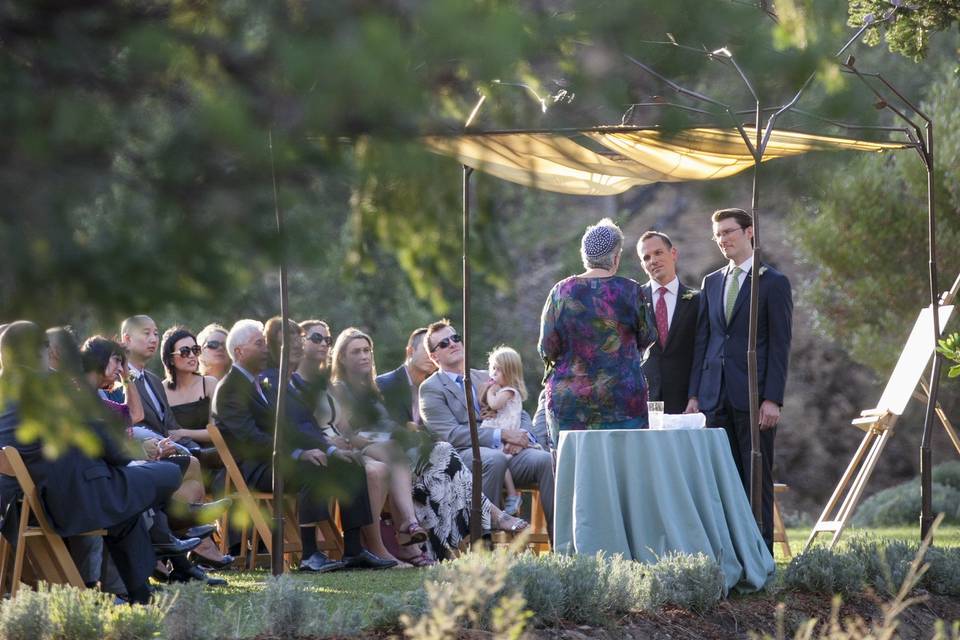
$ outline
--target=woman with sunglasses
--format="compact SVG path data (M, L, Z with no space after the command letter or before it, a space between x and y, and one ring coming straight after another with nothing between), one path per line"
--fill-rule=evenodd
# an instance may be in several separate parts
M199 374L199 358L203 350L192 332L183 327L173 327L165 332L161 341L161 358L166 374L163 387L169 404L181 428L172 430L168 435L175 441L191 441L195 443L210 443L211 439L207 429L210 419L211 398L218 382L215 377Z
M200 373L205 376L213 377L218 381L224 377L233 365L226 348L227 329L216 323L212 323L203 328L195 340L202 350L198 357Z

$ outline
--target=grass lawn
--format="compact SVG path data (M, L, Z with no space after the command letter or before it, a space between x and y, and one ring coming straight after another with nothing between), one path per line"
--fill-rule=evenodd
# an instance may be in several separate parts
M375 595L380 593L395 594L415 590L420 586L427 572L419 569L393 569L395 570L339 572L318 575L293 572L292 576L320 598L329 615L339 609L357 613L365 626L376 606ZM225 588L210 589L209 593L225 616L229 617L231 628L242 636L250 636L259 631L262 613L256 594L262 590L269 573L266 569L250 572L223 572L219 574L231 583ZM851 529L844 532L839 548L843 549L844 541L859 533L868 533L879 538L900 539L913 542L919 540L919 526L863 530ZM941 527L935 539L937 546L960 546L960 526ZM800 553L809 534L810 529L788 529L788 537L794 554ZM778 545L776 551L777 568L782 569L789 560L781 556ZM825 544L830 538L822 534L819 539Z

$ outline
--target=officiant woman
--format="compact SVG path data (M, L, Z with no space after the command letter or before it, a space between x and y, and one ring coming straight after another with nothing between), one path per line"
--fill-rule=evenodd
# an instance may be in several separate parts
M609 219L588 227L582 237L580 250L584 272L561 280L550 291L543 308L538 350L545 363L545 380L548 415L552 418L554 430L647 428L647 390L641 367L641 354L656 338L655 324L640 283L617 275L623 247L623 232Z

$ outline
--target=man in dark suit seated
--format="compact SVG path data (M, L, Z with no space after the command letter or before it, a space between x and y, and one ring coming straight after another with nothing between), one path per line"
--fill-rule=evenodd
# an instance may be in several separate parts
M227 338L227 349L234 366L218 385L213 400L213 418L237 460L240 471L251 488L262 491L272 491L272 471L273 429L275 406L267 396L276 397L276 382L256 380L266 366L268 352L262 323L252 320L239 320L231 329ZM397 565L395 561L379 558L362 547L360 527L373 522L364 484L363 490L355 489L349 506L344 509L344 557L342 562L332 561L316 548L315 533L311 527L302 540L304 560L301 564L301 570L323 572L343 568L387 568ZM288 489L298 494L300 522L315 522L328 517L324 489L330 487L329 476L324 469L329 460L319 440L306 440L302 435L294 438L296 447L289 456L289 474L284 476ZM304 419L295 406L292 414L288 409L288 418ZM314 446L304 449L301 443ZM350 474L361 482L358 474Z
M182 477L179 466L168 462L150 462L129 466L130 458L123 454L98 423L92 422L91 428L101 448L100 454L94 457L87 456L75 447L68 448L60 457L52 460L43 455L44 444L41 440L23 441L16 432L25 419L42 420L45 408L34 405L42 395L36 392L46 384L53 386L55 379L47 375L46 347L43 333L33 322L19 321L10 325L0 338L0 446L13 446L18 449L38 489L51 525L60 536L67 537L98 529L106 529L104 540L132 602L146 603L151 598L147 581L156 562L143 512L166 502L180 484ZM19 487L15 479L3 475L0 479L0 498L4 515L2 527L6 536L14 524L13 507L19 494ZM45 390L48 395L73 392L67 388L53 388Z
M678 251L666 234L656 231L648 231L640 237L637 248L644 270L651 279L644 287L644 291L653 306L654 315L657 324L658 338L646 351L642 365L644 375L648 385L648 400L653 401L663 401L665 413L678 414L686 411L688 403L688 387L693 358L699 302L699 292L684 285L677 276L676 265Z
M704 277L693 368L691 375L689 410L706 412L710 426L722 426L727 432L733 456L745 490L749 496L751 455L750 393L748 380L747 355L751 277L758 276L758 320L756 345L761 464L762 468L762 535L772 553L773 543L773 475L774 439L784 397L792 332L792 296L790 283L786 276L766 264L754 265L752 217L741 209L721 209L712 215L713 236L728 265Z
M424 338L427 332L427 327L416 328L410 335L406 347L406 359L402 365L392 371L377 376L375 381L384 399L384 404L389 414L399 424L411 423L422 424L419 408L419 390L421 383L436 371L436 365L432 362L424 345Z

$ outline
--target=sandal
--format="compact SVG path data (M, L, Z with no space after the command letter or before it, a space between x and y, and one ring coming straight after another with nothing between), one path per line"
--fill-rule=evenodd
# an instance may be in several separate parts
M518 493L517 494L509 495L505 498L503 512L509 515L515 515L517 514L522 503L522 494Z
M512 516L505 512L501 512L499 517L496 522L492 522L493 529L496 530L515 533L526 529L529 525L529 523L523 519Z
M428 536L427 531L420 526L418 522L411 522L407 527L398 531L398 542L403 546L408 546L421 544L427 541Z
M411 558L406 558L402 559L402 562L406 563L416 568L433 566L437 563L426 551L420 554Z

